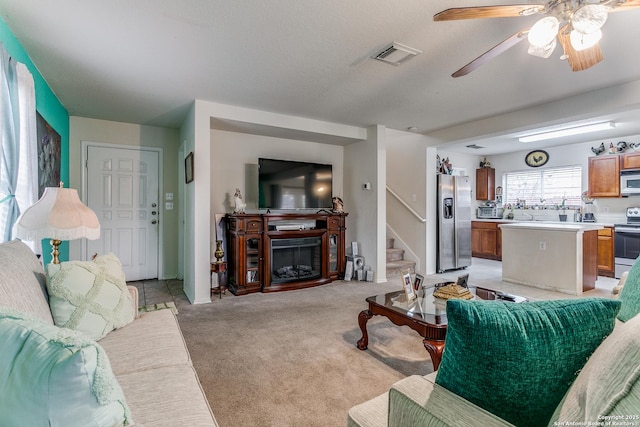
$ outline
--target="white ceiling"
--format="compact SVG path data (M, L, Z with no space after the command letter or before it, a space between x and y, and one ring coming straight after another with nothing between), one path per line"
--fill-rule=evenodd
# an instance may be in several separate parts
M526 40L467 76L455 79L450 74L505 38L535 22L536 17L485 19L434 23L431 16L448 7L515 3L477 0L241 0L57 0L0 0L0 14L71 115L142 124L179 127L192 100L199 99L358 126L381 124L394 129L417 128L419 133L440 135L469 123L640 79L640 9L611 14L603 30L604 61L588 70L573 74L566 62L559 60L560 49L547 60L527 55ZM514 143L514 129L474 139L485 150L470 151L468 136L443 138L462 149L482 155L522 148ZM398 68L369 58L393 40L424 52ZM639 110L622 115L623 111L604 108L593 115L610 117L629 126L618 126L613 134L597 134L594 138L612 138L640 134ZM557 115L554 125L567 120Z

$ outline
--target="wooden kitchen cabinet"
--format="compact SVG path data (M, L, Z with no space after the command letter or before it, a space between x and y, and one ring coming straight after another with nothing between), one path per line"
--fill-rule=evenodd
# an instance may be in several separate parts
M589 196L593 198L600 197L620 197L620 156L616 155L604 155L589 158L588 176L589 190Z
M614 231L613 227L606 227L603 229L598 230L597 245L597 264L598 276L614 277L615 270L614 251Z
M476 200L483 200L483 201L495 199L495 169L491 168L480 168L476 170Z
M640 152L634 152L632 153L626 153L621 156L621 169L640 169Z
M472 256L475 257L496 260L501 260L502 256L502 242L501 231L497 222L488 222L472 221L471 229L472 233L471 241L472 243Z

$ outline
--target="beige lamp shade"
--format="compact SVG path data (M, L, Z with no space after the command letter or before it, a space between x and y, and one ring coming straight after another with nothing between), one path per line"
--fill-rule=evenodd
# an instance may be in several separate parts
M72 240L82 238L93 240L100 238L100 224L95 213L81 202L76 189L56 187L47 187L40 199L21 214L15 226L15 236L23 240L38 241L47 238L58 240Z

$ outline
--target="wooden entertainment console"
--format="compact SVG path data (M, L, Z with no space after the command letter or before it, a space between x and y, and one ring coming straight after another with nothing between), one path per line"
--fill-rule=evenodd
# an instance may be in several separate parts
M305 288L325 284L343 277L346 264L345 251L345 226L347 213L323 211L311 214L227 214L225 218L227 237L228 287L234 295L241 295L257 292L271 292Z

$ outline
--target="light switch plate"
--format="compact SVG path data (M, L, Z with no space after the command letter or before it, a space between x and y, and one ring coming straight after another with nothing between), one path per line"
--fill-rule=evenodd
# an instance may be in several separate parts
M165 210L173 210L174 206L173 208L173 203L171 202L165 202Z
M170 193L169 192L165 193L165 200L170 201L172 201L174 198L174 193Z

